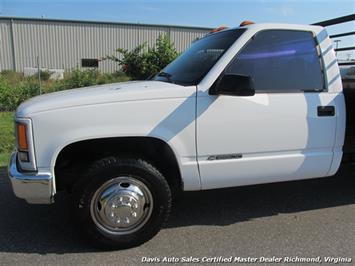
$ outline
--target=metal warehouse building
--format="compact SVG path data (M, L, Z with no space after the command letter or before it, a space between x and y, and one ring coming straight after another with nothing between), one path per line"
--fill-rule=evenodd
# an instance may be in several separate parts
M195 38L205 35L211 29L205 28L179 26L138 24L107 22L82 21L68 20L46 19L41 19L6 17L0 17L0 71L10 69L23 72L25 68L37 67L37 60L41 68L56 69L67 69L78 68L97 65L99 70L106 72L112 72L118 69L118 65L109 60L100 61L101 58L107 55L112 55L117 48L131 49L144 42L151 46L154 44L159 35L164 34L168 35L178 51L182 51L188 47Z

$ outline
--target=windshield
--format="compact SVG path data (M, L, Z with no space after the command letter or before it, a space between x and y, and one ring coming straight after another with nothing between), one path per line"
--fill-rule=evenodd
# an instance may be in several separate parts
M218 60L224 53L241 35L246 29L235 29L220 32L209 35L193 43L189 49L188 49L153 78L155 80L175 83L186 86L191 85L197 85Z

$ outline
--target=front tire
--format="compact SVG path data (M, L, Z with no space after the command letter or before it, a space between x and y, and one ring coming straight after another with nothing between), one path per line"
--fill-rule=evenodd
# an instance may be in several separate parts
M75 201L75 205L79 226L84 235L90 239L94 244L104 248L115 249L124 249L139 245L147 241L157 234L168 217L170 212L172 199L170 189L166 180L156 168L142 159L109 157L101 160L95 163L90 170L88 176L80 181L76 186L75 193L78 197Z

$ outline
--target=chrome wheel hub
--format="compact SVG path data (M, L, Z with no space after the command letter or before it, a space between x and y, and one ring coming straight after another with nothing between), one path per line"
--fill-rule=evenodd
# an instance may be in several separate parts
M91 215L95 224L105 231L112 234L125 234L134 232L141 228L147 221L151 215L153 204L153 199L149 190L145 184L138 180L132 177L118 177L105 182L95 193L91 202Z
M145 202L144 198L140 198L136 193L126 192L121 192L119 196L115 196L110 199L105 205L103 213L110 221L113 226L117 225L118 226L128 226L137 222L142 215Z

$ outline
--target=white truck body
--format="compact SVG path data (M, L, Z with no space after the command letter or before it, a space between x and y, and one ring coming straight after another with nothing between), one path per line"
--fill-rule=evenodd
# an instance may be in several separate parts
M79 141L112 137L149 137L162 140L170 146L178 163L184 190L199 190L329 176L336 172L341 162L345 130L345 107L340 74L332 44L325 30L318 26L279 24L254 24L243 27L245 31L230 47L196 86L185 86L159 81L146 81L121 83L64 91L36 97L20 105L16 113L16 120L29 119L33 145L33 164L17 162L18 168L34 172L34 178L44 172L50 182L49 193L44 196L29 193L22 180L31 180L31 173L9 173L18 177L13 183L21 183L21 189L14 189L18 196L34 203L50 203L56 192L56 179L55 166L58 155L66 146ZM317 43L317 47L323 70L325 89L320 92L300 92L257 93L253 96L241 97L226 95L210 95L209 89L238 52L247 44L254 35L265 30L311 31ZM317 116L318 106L335 106L335 114L331 116Z

